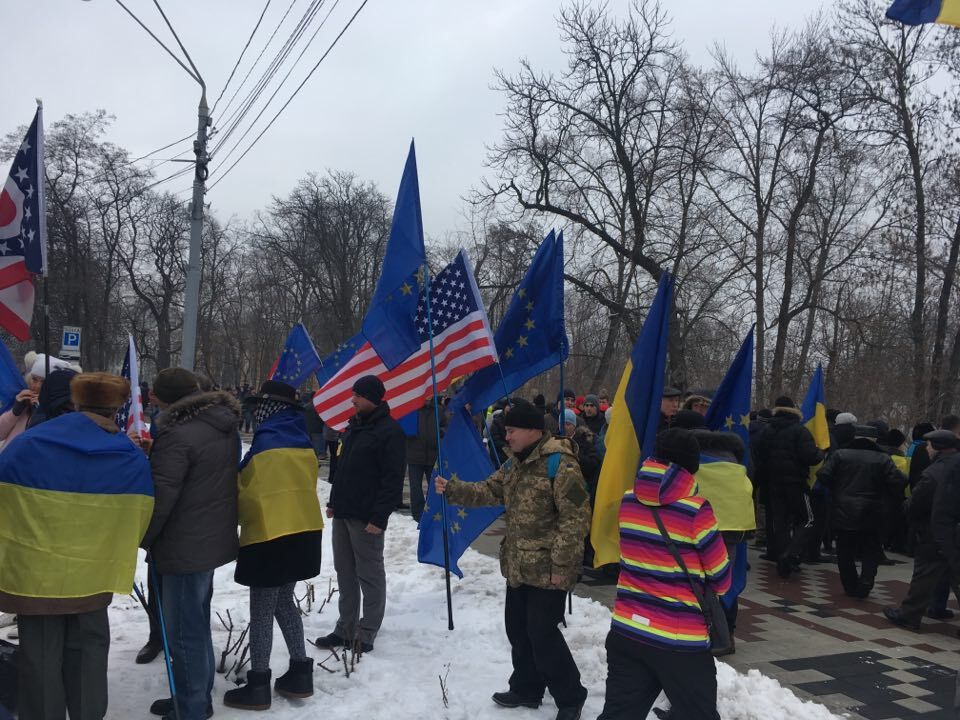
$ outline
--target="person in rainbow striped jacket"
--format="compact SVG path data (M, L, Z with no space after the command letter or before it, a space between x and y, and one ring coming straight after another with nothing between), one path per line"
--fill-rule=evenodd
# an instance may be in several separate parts
M699 468L700 446L691 431L672 428L657 434L653 456L646 459L638 470L633 490L624 494L619 513L620 543L620 574L611 627L606 640L608 663L605 706L598 720L615 720L646 717L662 689L672 704L672 718L719 720L716 704L717 684L707 625L684 570L675 561L656 523L655 510L693 579L720 596L731 586L731 566L714 513L706 499L699 495L694 475Z

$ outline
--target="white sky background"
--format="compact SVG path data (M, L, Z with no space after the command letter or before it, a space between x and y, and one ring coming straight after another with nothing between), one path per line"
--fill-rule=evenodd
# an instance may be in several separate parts
M416 137L425 233L435 238L462 225L462 199L484 174L485 146L498 141L504 97L491 89L494 68L516 69L518 59L526 55L537 68L559 72L565 68L555 21L559 0L371 0L352 27L283 114L249 154L207 197L219 218L248 218L274 195L286 195L309 170L348 169L394 198L410 138ZM30 121L37 97L43 97L46 126L65 115L103 108L117 117L108 138L138 157L195 130L199 88L113 0L0 0L0 27L5 29L0 58L4 71L0 109L0 135ZM768 46L771 27L798 28L822 5L822 0L670 0L664 3L674 18L673 31L695 63L706 63L713 42L723 42L744 63ZM160 0L163 7L208 84L208 99L212 106L264 6L265 0ZM361 0L343 0L243 147L254 138L328 46ZM222 103L222 107L288 6L290 0L274 0ZM163 40L176 47L150 0L124 0ZM271 56L308 3L299 0L261 63ZM178 192L190 186L189 174L162 187ZM611 9L625 15L627 0L610 0ZM183 166L166 164L156 171L161 178Z

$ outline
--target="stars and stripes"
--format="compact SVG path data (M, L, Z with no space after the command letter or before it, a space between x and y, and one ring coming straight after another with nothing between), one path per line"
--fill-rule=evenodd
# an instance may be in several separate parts
M0 192L0 325L20 340L29 339L34 297L33 274L45 273L46 265L45 240L46 236L44 191L42 110L39 108L24 139L14 156L10 171Z
M430 322L432 318L434 356L438 392L444 392L452 379L495 363L497 359L493 337L465 251L461 251L457 257L431 281L429 317L425 294L420 291L415 319L421 347L397 367L389 371L369 343L364 343L352 359L315 394L313 403L317 412L330 426L338 430L344 428L354 411L351 401L353 382L365 375L376 375L385 383L387 400L396 419L420 408L433 391L431 375Z
M130 380L131 393L126 403L118 411L115 418L116 423L123 432L129 434L131 430L135 431L138 437L145 439L150 437L146 424L142 395L139 380L139 371L135 347L132 335L129 335L128 348L121 371L121 376Z

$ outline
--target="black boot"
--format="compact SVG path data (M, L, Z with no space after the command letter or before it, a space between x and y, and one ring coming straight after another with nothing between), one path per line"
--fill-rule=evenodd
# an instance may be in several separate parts
M511 708L525 707L526 708L538 708L541 703L541 698L524 697L516 693L512 691L500 692L494 693L492 696L493 701L498 705L502 707Z
M309 697L314 694L313 675L313 665L315 661L311 658L300 660L291 660L289 670L275 680L274 688L279 695L288 698L300 699Z
M147 664L153 661L158 656L162 649L160 642L148 641L138 653L135 660L136 664Z
M571 706L559 708L556 720L580 720L583 706L583 703L576 706Z
M155 700L150 707L150 713L163 717L166 720L176 720L176 714L174 710L173 700L170 698ZM214 712L212 704L207 707L206 715L207 719L212 718Z
M271 707L272 695L270 684L271 674L270 670L262 672L250 670L247 674L247 684L236 689L226 692L224 696L224 705L233 708L249 710L266 710Z

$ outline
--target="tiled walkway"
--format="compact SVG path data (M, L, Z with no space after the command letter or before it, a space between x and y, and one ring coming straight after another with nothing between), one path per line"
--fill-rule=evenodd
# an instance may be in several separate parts
M843 595L835 564L806 565L787 581L777 577L774 564L759 559L759 551L751 548L748 586L741 598L736 637L737 654L723 659L742 672L753 668L793 689L801 697L811 699L853 719L920 718L924 720L959 719L960 712L952 709L957 671L960 667L960 640L956 635L960 620L948 623L925 619L918 634L891 625L882 614L883 607L896 604L907 592L913 560L892 554L898 565L881 567L876 586L869 600L856 600ZM575 593L612 605L616 589L608 581L585 578ZM482 552L495 554L503 529L495 523L473 546ZM957 611L955 600L951 599L951 608Z

